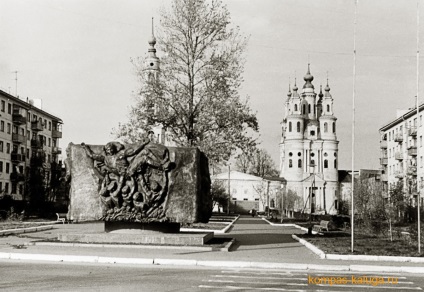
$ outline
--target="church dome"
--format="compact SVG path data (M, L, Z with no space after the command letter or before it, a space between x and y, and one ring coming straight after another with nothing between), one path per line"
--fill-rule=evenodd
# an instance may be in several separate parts
M310 72L309 63L308 66L308 70L305 76L304 77L305 83L303 87L304 88L311 88L313 89L314 87L312 83L310 82L312 82L314 78L311 74Z

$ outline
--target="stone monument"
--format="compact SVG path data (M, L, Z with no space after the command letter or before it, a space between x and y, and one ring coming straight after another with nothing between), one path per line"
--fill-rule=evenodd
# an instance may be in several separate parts
M119 142L110 142L105 145L88 145L84 143L78 145L70 143L66 151L68 156L65 162L70 183L70 203L68 217L75 222L101 220L105 221L105 231L109 232L121 228L148 230L167 232L178 232L181 223L207 222L211 216L212 208L212 199L210 193L210 178L207 158L199 149L186 147L166 147L160 144L152 143L147 136L141 142L132 144L123 144Z

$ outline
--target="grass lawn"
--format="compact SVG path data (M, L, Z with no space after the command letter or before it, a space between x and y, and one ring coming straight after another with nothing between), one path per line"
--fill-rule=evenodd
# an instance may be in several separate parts
M366 234L355 234L354 241L354 253L351 252L351 237L350 233L341 232L335 233L328 232L323 235L315 235L301 234L296 236L304 239L313 244L326 253L335 254L344 254L369 255L392 256L424 257L424 249L423 242L421 242L422 247L421 248L422 253L418 255L417 239L412 239L410 240L406 239L394 238L392 242L388 237L379 237Z

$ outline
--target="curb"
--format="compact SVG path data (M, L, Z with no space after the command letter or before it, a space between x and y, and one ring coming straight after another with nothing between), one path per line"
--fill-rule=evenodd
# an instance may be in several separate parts
M227 226L225 228L217 230L209 229L203 229L185 228L181 228L180 231L187 232L212 232L215 234L223 234L227 233L228 230L233 227L234 223L239 219L240 215L238 215L234 220L229 223L222 223L223 224L227 224ZM221 224L221 222L219 223Z
M371 261L394 262L403 262L420 263L424 263L424 257L413 257L391 256L387 256L365 255L349 255L331 254L327 254L314 245L305 240L300 238L293 234L292 238L298 241L313 252L318 255L321 259L336 260L364 261ZM424 268L420 269L424 270Z
M273 223L266 219L267 218L262 217L262 220L266 221L266 222L272 226L289 227L294 227L302 230L308 232L308 229L304 227L302 227L296 224L288 223ZM313 230L312 229L312 234L320 234L320 233Z
M16 234L29 233L33 232L49 230L49 229L53 229L53 225L45 225L43 226L31 227L15 229L4 230L0 231L0 236L3 236Z
M0 259L5 260L22 260L56 262L70 262L108 264L123 264L146 265L181 266L189 266L229 268L248 268L273 269L311 270L337 271L368 272L410 273L419 274L424 274L424 269L421 267L404 267L361 265L327 265L311 264L289 263L261 262L237 261L216 261L200 260L178 259L146 258L131 258L111 257L89 256L78 256L62 255L40 254L10 253L0 252Z

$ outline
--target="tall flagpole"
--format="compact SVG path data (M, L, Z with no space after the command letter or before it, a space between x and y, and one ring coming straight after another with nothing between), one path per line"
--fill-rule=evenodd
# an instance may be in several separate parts
M356 76L356 34L357 12L357 8L358 0L355 0L354 28L353 43L353 85L352 108L352 176L351 199L351 252L354 253L354 186L355 178L354 157L355 133L355 94L356 88L355 90Z
M421 126L419 119L419 0L417 0L417 42L416 71L417 69L416 76L416 97L417 119L417 125L416 123L417 131L417 135L418 137L419 126ZM420 189L418 171L419 167L418 162L419 164L419 159L417 159L417 208L418 230L418 252L420 255L421 251L421 244L420 240L421 238L420 225L421 227L420 220Z

